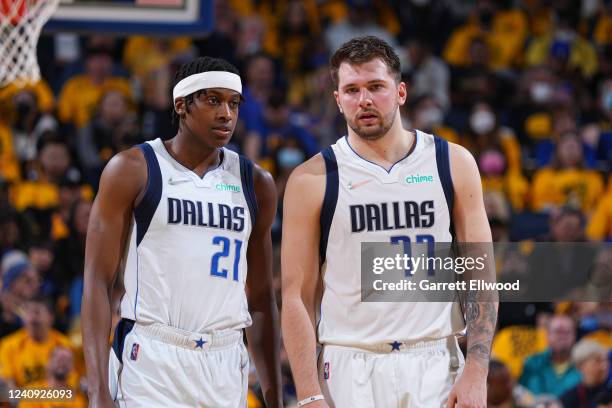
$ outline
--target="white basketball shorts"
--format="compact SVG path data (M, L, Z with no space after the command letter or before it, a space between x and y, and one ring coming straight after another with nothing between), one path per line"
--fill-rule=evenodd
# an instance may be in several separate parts
M207 335L187 332L159 324L142 325L122 318L116 331L113 347L110 351L109 366L109 382L110 392L117 407L164 407L207 407L222 408L246 407L248 385L249 357L240 331L219 332Z
M453 384L463 368L464 358L453 336L448 338L432 341L413 343L402 343L396 342L374 346L367 349L332 345L324 345L319 356L319 380L327 402L331 408L422 408L444 407Z

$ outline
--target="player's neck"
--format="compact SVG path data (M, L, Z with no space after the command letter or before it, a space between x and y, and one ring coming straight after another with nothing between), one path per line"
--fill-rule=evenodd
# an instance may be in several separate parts
M377 164L389 170L393 165L405 157L413 148L415 140L415 136L414 132L405 129L401 126L401 122L396 120L394 124L384 136L375 140L367 140L360 137L349 129L348 141L351 147L358 155L367 160Z
M196 173L201 177L209 170L215 168L219 165L221 157L220 150L213 146L208 146L192 140L185 135L179 136L177 136L165 142L164 143L169 153L177 162Z

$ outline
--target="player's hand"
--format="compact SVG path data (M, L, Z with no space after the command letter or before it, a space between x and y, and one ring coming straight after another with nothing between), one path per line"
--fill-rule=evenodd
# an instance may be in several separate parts
M487 374L486 370L475 363L472 364L466 363L463 372L453 386L449 395L446 408L487 408L487 401L486 378Z

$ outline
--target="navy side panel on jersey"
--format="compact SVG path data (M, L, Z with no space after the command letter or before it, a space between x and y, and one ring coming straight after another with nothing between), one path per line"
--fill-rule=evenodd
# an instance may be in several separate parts
M327 244L330 230L338 198L339 180L338 166L334 152L330 145L321 152L325 162L326 172L326 185L324 198L320 218L320 264L324 263L326 259Z
M122 355L124 347L125 339L130 332L133 328L135 321L123 318L118 323L116 327L112 347L115 354L118 360L123 363L122 359Z
M160 201L162 194L162 179L160 167L153 148L147 143L137 145L143 153L147 164L148 175L145 193L142 200L136 208L134 214L137 226L137 245L139 245L147 231Z
M454 193L451 175L448 142L445 140L438 137L435 137L434 141L436 150L436 160L438 168L438 172L443 189L449 211L451 215L454 201Z
M252 222L254 226L258 211L258 205L256 199L254 184L253 165L251 161L244 156L240 156L240 172L242 185L244 193L248 206Z

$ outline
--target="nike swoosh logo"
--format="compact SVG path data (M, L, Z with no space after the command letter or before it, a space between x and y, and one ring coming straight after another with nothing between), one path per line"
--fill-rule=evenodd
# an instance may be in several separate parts
M170 178L168 181L168 184L173 185L175 185L185 183L191 181L190 179L174 179Z
M355 189L371 182L374 179L367 179L356 183L353 183L351 180L348 184L348 189L351 190Z

